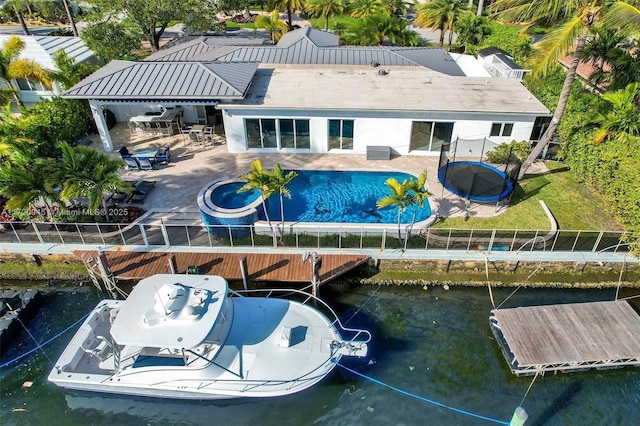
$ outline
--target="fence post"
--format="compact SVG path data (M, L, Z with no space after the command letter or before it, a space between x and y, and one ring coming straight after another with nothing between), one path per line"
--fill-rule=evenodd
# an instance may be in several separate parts
M148 240L145 229L144 228L144 224L140 223L138 226L140 231L141 236L143 240L145 246L149 246Z
M163 238L165 242L165 246L171 246L169 236L166 227L162 218L160 219L161 223L161 232L163 236Z
M37 237L40 242L40 244L44 244L44 241L41 235L37 226L36 222L32 222L32 226Z
M487 254L491 254L492 249L493 245L495 239L496 229L493 229L492 233L487 249Z
M601 240L603 236L604 231L601 230L597 239L591 251L594 252L598 251L596 250L599 245Z
M86 243L83 236L80 228L78 223L76 221L75 225L76 229L81 240L83 245L86 245Z
M472 228L469 235L467 247L466 251L469 252L473 236L474 229Z
M581 232L579 229L575 239L572 247L571 252L574 252L576 246L581 233Z

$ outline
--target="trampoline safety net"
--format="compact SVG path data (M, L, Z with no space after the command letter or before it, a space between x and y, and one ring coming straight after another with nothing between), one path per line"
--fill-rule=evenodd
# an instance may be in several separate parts
M438 178L443 187L457 195L472 201L481 202L497 202L509 196L513 191L521 165L520 161L507 163L499 168L484 162L484 155L498 145L486 138L480 139L462 139L458 138L451 145L449 153L441 148L438 171Z

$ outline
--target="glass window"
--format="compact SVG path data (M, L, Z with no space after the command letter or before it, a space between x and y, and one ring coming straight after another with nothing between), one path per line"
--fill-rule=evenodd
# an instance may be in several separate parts
M295 122L295 130L296 148L301 149L310 149L310 141L309 120L297 119Z
M294 119L280 119L279 122L280 127L280 131L281 147L284 148L295 148L295 142Z
M354 120L329 120L329 149L353 149Z
M278 148L277 142L276 125L276 119L261 119L261 126L263 142L263 148Z
M490 136L511 136L513 128L513 124L511 123L493 123L491 129Z
M412 124L412 130L409 149L412 151L439 151L444 146L444 150L449 150L454 124L453 122L422 122L414 121Z
M16 81L20 90L26 91L30 91L34 90L28 80L21 78L17 78Z
M245 128L247 136L248 144L248 148L260 148L262 147L260 127L260 119L245 119Z

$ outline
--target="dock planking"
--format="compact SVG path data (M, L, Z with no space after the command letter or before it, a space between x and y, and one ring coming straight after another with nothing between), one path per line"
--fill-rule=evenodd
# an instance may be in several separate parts
M609 368L630 365L640 365L640 318L631 305L623 301L606 301L601 302L566 304L493 310L490 323L513 372L518 375L534 374L538 372L553 371L571 371L592 368Z
M201 274L221 276L230 281L242 281L242 276L240 266L241 259L245 258L247 275L250 282L275 282L310 283L312 279L312 267L309 261L303 263L301 254L255 253L205 253L169 252L142 252L121 250L105 252L109 267L115 278L122 280L138 280L160 273L171 273L169 262L169 255L173 254L178 273L186 273L188 266L197 266ZM365 255L344 255L322 254L322 266L320 270L320 285L327 282L364 263L370 258ZM92 256L97 257L97 251L74 251L75 255L82 259Z

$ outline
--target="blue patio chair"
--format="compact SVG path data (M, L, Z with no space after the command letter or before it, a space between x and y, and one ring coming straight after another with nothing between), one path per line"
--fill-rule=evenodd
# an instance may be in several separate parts
M118 151L123 159L126 157L128 157L131 155L126 146L122 146Z
M153 170L155 169L152 162L149 158L138 158L137 161L139 165L139 169L142 170Z
M168 164L170 161L170 146L167 146L161 151L159 155L156 156L156 161L161 164Z
M127 165L130 171L131 170L139 170L140 168L140 166L138 162L135 158L131 157L123 157L123 159Z

